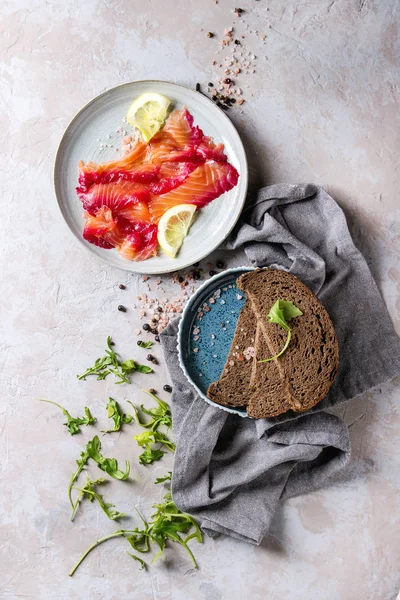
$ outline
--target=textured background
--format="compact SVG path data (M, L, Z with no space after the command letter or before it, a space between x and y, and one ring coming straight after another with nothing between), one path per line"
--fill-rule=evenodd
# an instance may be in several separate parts
M36 402L41 395L59 401L76 412L87 402L105 426L104 404L110 392L118 399L146 400L138 391L144 376L122 389L97 381L78 382L75 376L97 356L108 333L114 336L123 356L138 355L133 333L138 321L132 306L143 284L137 277L109 269L84 251L70 235L57 209L52 186L53 159L63 130L76 111L96 94L119 83L146 78L166 79L190 86L211 80L223 29L233 23L246 34L245 43L256 56L256 72L241 79L246 104L230 113L247 147L253 184L310 181L324 185L346 210L356 242L366 256L400 333L399 132L399 3L395 0L239 0L246 12L240 24L232 13L237 0L178 0L3 0L0 7L1 231L0 359L1 379L0 598L91 599L218 600L252 598L311 600L393 600L400 586L400 458L400 379L358 399L341 411L352 426L353 460L342 480L330 488L288 501L277 514L271 535L258 549L231 539L208 540L195 550L201 569L196 573L182 552L169 551L168 558L143 574L124 552L124 544L113 540L93 553L72 580L66 574L84 548L113 527L95 505L84 506L74 525L70 523L65 487L81 447L91 432L70 438L63 429L58 409ZM162 493L151 484L155 473L164 474L166 466L147 469L134 467L134 482L111 484L106 493L119 509L131 512L136 503L145 511ZM131 426L118 437L104 440L105 454L136 460ZM156 378L144 382L160 389L166 378L161 364ZM125 315L116 310L121 300L130 309ZM117 288L120 281L128 286L124 293ZM207 39L208 29L219 35Z

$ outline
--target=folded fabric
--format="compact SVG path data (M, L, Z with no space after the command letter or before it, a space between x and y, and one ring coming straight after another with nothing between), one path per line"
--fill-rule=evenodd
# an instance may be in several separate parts
M313 185L275 185L261 189L253 198L249 198L247 208L225 247L227 266L234 258L236 250L243 249L251 265L281 268L297 276L315 292L328 310L339 340L340 366L336 381L325 399L305 414L288 413L271 419L255 420L235 416L209 405L200 398L186 379L179 366L177 352L177 321L170 324L161 336L166 361L174 386L172 397L174 434L177 445L173 470L172 495L178 507L196 517L208 534L222 533L259 544L267 532L277 506L282 498L308 492L327 483L333 474L344 467L349 460L350 448L347 427L339 418L323 411L352 398L400 373L400 342L395 332L385 305L364 259L352 241L343 212L332 198L322 189Z

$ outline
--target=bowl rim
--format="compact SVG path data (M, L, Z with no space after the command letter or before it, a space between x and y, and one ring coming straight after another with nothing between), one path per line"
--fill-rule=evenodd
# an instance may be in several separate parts
M204 259L217 249L229 235L237 223L243 211L248 191L249 173L249 169L247 157L243 142L235 125L222 109L217 106L211 99L187 86L166 80L150 79L139 79L126 82L109 88L94 97L78 110L71 119L66 127L57 147L54 161L53 174L53 191L56 198L57 205L64 221L75 239L79 242L80 246L84 248L92 255L98 258L109 266L117 269L141 275L146 273L141 270L137 271L130 267L136 264L135 261L128 261L117 265L111 264L105 255L96 253L85 241L82 236L77 235L70 225L61 201L61 197L58 193L58 186L57 175L60 163L62 159L62 151L65 140L70 136L70 130L81 115L94 103L104 96L115 90L135 84L167 84L175 87L184 89L188 91L201 96L201 102L212 106L214 110L219 112L220 117L231 125L236 136L241 155L241 160L243 160L243 172L239 173L242 181L244 180L243 189L243 196L237 211L237 215L229 230L226 231L222 240L218 240L214 248L198 256L195 261L190 261L186 264L179 266L180 269L188 268L193 264ZM164 274L173 272L176 268L164 268L160 267L157 271L151 271L151 275Z
M211 406L232 414L238 415L243 418L253 418L248 415L246 410L241 410L224 406L217 403L209 399L199 388L192 379L185 365L182 349L183 331L183 324L186 316L198 297L211 283L223 278L227 273L240 272L246 272L256 270L256 267L249 265L243 266L232 267L221 272L215 275L203 283L190 298L183 310L181 318L178 325L177 346L179 364L187 380L201 398Z

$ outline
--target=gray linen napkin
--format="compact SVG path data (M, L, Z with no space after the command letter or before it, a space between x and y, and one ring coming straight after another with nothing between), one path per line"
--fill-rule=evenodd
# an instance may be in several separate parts
M343 211L322 188L312 185L275 185L261 189L254 198L250 197L241 220L225 246L227 250L243 249L251 265L281 268L296 275L318 295L330 314L339 340L340 366L337 378L327 397L315 407L302 416L291 413L274 418L255 421L229 414L204 402L187 381L179 366L176 347L177 321L171 323L160 336L173 385L172 403L174 435L177 443L173 472L172 493L176 506L197 518L205 531L211 535L222 533L258 544L267 532L280 499L310 491L327 483L331 476L347 464L350 456L350 447L347 427L339 418L324 411L390 379L400 373L400 344L383 301L364 259L352 241ZM227 265L235 253L227 252Z

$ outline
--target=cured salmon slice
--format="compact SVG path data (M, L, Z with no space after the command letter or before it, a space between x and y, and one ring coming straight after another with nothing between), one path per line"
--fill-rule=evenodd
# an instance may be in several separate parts
M182 184L170 192L160 195L156 195L152 197L149 207L153 219L156 223L166 211L173 206L181 204L194 204L199 208L203 207L213 200L234 187L237 183L239 175L236 169L228 163L220 163L215 161L211 161L200 166L190 174Z
M147 222L137 222L133 223L121 216L113 217L111 209L107 207L101 207L96 216L86 212L84 213L85 223L83 234L84 239L100 247L107 249L116 248L123 257L132 260L144 260L156 254L157 252L157 225Z

